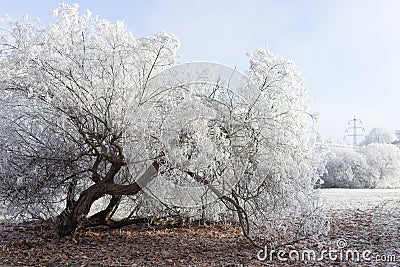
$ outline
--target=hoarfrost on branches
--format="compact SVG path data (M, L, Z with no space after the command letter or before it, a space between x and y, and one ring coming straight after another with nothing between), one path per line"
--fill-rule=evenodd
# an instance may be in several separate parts
M364 147L360 147L356 150L350 148L332 149L327 155L327 162L326 167L327 171L322 178L324 181L323 187L354 188L400 188L400 151L397 145L376 143L372 143Z
M293 64L263 48L249 54L250 66L246 73L248 84L233 94L226 88L204 82L197 84L184 83L172 88L155 85L156 77L180 62L177 52L180 43L174 35L162 32L150 37L134 37L123 22L112 23L93 15L88 11L80 15L77 5L61 4L52 14L57 21L45 24L7 20L11 30L1 36L0 85L2 106L1 117L1 150L3 162L0 175L2 199L9 209L20 215L47 218L58 214L56 222L61 236L72 234L77 227L99 224L115 227L134 222L139 217L153 218L171 214L205 220L238 220L245 234L256 244L272 243L284 236L293 239L318 233L325 225L318 215L317 200L313 187L322 170L321 147L312 140L314 117L309 111L310 104L301 74ZM218 194L218 201L195 207L174 206L160 199L152 199L142 192L143 185L159 180L162 176L176 183L199 184L210 189L209 194ZM240 180L222 193L213 187L213 182L233 174L241 173ZM88 216L93 203L102 198L109 204L94 215ZM207 79L216 80L211 71L203 73ZM123 218L116 221L116 214Z

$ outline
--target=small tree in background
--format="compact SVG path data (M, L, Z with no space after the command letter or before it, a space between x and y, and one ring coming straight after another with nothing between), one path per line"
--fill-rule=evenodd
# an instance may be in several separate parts
M390 144L381 144L375 143L361 148L357 151L351 148L343 149L334 149L327 154L326 172L322 178L324 183L321 187L330 188L398 188L400 185L400 151L397 146Z
M366 159L369 166L374 170L376 178L374 182L375 187L380 188L400 188L400 150L397 146L390 144L369 144L367 147L363 148L362 153Z
M336 149L327 154L327 160L326 169L327 171L322 178L324 182L323 187L328 188L370 188L374 187L375 175L372 168L368 164L363 155L350 148L344 148L342 149Z
M377 127L376 127L374 128L373 128L365 138L365 140L361 143L364 145L368 145L374 143L384 144L388 144L394 140L394 138L392 134L391 134L387 131L381 128Z

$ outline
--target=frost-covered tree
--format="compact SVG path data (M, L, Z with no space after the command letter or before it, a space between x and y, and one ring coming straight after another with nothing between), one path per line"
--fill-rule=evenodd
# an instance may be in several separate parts
M178 40L172 35L162 32L152 37L135 39L122 22L111 23L92 16L89 11L80 16L77 5L70 6L63 4L52 13L57 19L56 23L42 25L39 21L33 24L22 21L12 21L8 19L10 31L2 36L1 81L2 101L6 102L2 125L7 133L2 142L9 159L5 165L6 183L4 192L15 191L8 197L13 205L17 199L31 212L49 207L49 198L57 201L60 197L66 203L59 229L61 235L72 233L82 218L87 215L93 202L106 194L111 195L110 205L93 218L104 222L115 209L122 195L134 195L142 189L135 183L127 184L126 162L121 140L126 137L127 112L132 112L134 103L127 103L131 96L136 98L138 102L142 101L146 85L153 75L174 63ZM158 168L157 160L153 167Z
M400 183L400 163L399 148L391 144L380 144L374 143L356 150L350 148L334 149L327 154L326 172L322 178L324 182L323 187L330 188L398 188Z
M387 131L381 128L377 127L374 127L365 138L364 142L363 140L363 145L366 145L374 143L385 144L389 144L394 138L392 134L391 134Z
M376 176L373 170L363 155L351 148L340 148L330 151L327 155L326 172L322 178L324 182L323 187L328 188L372 188L375 184Z
M376 180L374 181L375 187L382 188L400 188L400 150L397 146L390 144L369 144L367 147L363 148L362 153L366 159L367 163L375 171Z
M249 54L250 66L246 73L248 78L247 85L234 94L227 88L205 82L195 86L183 83L173 87L160 83L160 77L168 68L177 64L176 51L179 44L176 36L162 32L151 37L134 38L122 22L111 23L86 12L80 16L77 5L62 5L53 12L55 23L47 23L7 20L9 31L1 36L0 76L1 126L1 143L2 163L0 171L1 197L4 203L13 214L48 218L59 212L57 223L60 236L72 234L77 227L98 224L115 227L134 222L140 216L159 216L165 209L196 216L197 208L176 207L160 200L151 200L142 193L142 188L161 179L166 179L171 182L202 185L209 189L208 194L217 195L218 202L204 203L200 210L207 219L217 219L216 214L230 216L239 221L245 234L253 240L269 242L285 233L294 239L298 234L312 232L319 227L315 220L313 186L320 169L321 161L310 138L313 131L313 123L308 110L309 103L301 74L292 63L263 49ZM239 174L241 179L223 193L216 183ZM102 198L107 201L107 205L93 216L88 216L93 203ZM120 221L114 219L121 205L128 209ZM206 72L201 75L213 76Z

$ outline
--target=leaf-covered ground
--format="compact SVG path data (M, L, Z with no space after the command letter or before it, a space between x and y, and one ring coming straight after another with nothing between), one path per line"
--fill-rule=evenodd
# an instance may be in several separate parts
M23 266L137 266L313 266L400 266L400 219L397 214L374 210L366 211L357 210L353 211L332 211L328 213L328 218L331 222L331 231L320 244L312 240L304 241L294 246L284 248L295 258L294 250L300 252L310 249L316 251L318 257L322 250L337 250L337 241L341 239L341 246L347 245L343 248L360 251L371 250L370 261L365 261L361 257L360 261L346 261L344 257L340 260L338 254L336 261L326 255L324 260L304 261L298 260L280 261L275 254L271 262L268 258L262 262L256 258L259 249L254 248L241 234L238 228L233 226L221 225L199 226L194 225L175 228L161 226L135 225L113 230L100 228L80 232L73 238L65 238L59 239L50 225L34 222L16 225L10 224L0 224L0 264L6 266L12 265ZM386 257L386 262L380 262L376 260L377 256ZM394 255L396 261L388 262ZM282 254L285 259L290 254Z

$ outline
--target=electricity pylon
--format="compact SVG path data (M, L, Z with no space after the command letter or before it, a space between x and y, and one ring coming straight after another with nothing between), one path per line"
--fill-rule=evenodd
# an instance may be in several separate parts
M356 147L358 145L357 138L360 137L364 136L365 130L362 126L362 122L361 120L354 117L353 119L348 121L348 125L352 125L351 126L346 128L345 133L346 133L345 138L348 137L352 137L353 139L353 145ZM350 133L351 130L351 135Z

